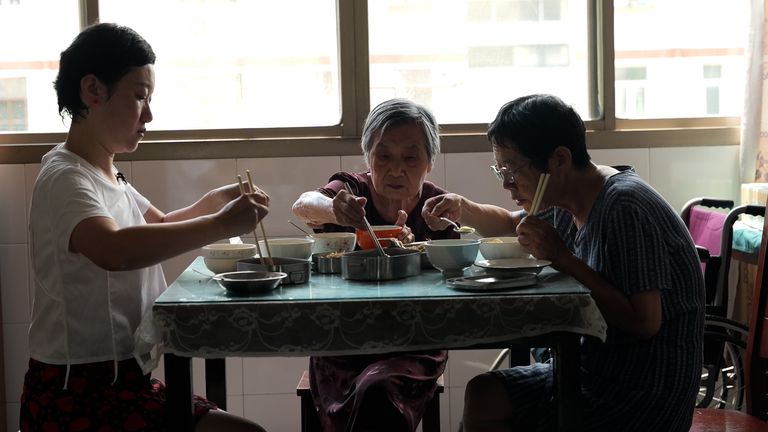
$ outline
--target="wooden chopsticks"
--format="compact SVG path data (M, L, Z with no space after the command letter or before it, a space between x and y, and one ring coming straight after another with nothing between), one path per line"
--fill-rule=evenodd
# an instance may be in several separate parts
M530 214L534 215L538 212L542 197L545 193L550 175L549 173L542 173L540 176L536 191L533 200Z
M253 231L255 243L260 257L263 263L271 266L275 264L272 258L266 233L262 222L260 220L258 224L260 225L267 253L267 257L263 256L256 230ZM237 174L237 180L240 188L241 194L254 193L255 189L255 186L252 180L249 170L246 171L248 189L247 193L243 185L243 181L241 176Z

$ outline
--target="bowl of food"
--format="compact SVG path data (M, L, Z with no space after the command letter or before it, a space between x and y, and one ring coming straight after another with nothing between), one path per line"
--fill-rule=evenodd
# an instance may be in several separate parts
M350 252L354 250L356 242L356 237L355 233L347 232L328 232L326 233L317 233L312 235L314 242L312 246L312 254L336 252Z
M206 267L215 274L234 271L236 270L237 262L242 259L250 258L256 255L256 245L252 244L232 244L218 243L208 245L201 248L201 254L203 257Z
M403 227L395 225L373 225L371 228L378 239L397 239ZM357 242L361 249L371 249L375 248L375 245L366 231L362 230L356 229L355 234L356 234ZM386 247L390 246L390 242L386 241L382 246Z
M462 275L464 270L473 264L477 256L480 244L480 240L460 239L444 239L442 240L431 240L426 242L425 247L430 263L442 272L444 277L456 277Z
M519 258L528 258L530 253L520 244L517 237L513 237L487 237L479 239L480 243L479 250L483 257L488 260Z
M312 248L315 241L312 237L305 237L301 238L280 238L268 239L269 251L272 257L294 258L304 260L309 260L312 254ZM264 241L260 239L259 245L262 255L266 257L268 252Z

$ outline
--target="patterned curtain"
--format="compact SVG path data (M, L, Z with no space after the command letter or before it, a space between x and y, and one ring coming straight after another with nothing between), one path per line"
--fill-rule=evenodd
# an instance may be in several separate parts
M741 183L768 182L768 37L765 12L768 0L751 0L751 13L748 52L746 53L748 61L748 72L746 88L745 109L742 121L742 130L740 160Z

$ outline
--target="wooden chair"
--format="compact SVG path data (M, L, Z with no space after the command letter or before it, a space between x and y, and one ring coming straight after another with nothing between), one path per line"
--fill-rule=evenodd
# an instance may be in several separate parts
M309 371L305 370L302 375L296 387L296 392L301 401L301 432L322 432L319 418L312 399L309 382ZM440 415L439 394L444 392L444 382L442 374L438 379L436 392L433 398L427 405L421 424L423 432L440 432Z
M733 432L768 431L768 372L768 269L766 268L768 243L768 217L763 227L763 233L758 263L758 269L755 283L748 336L744 362L746 379L746 413L740 411L717 409L695 409L691 432Z

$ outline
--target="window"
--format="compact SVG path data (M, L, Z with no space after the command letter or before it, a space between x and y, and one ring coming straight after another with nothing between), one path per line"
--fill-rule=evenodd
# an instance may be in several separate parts
M340 122L339 68L336 35L336 9L334 0L283 0L275 2L219 0L133 0L99 0L99 17L102 22L118 22L133 28L148 40L157 54L156 77L158 90L153 98L154 121L151 129L209 129L286 127L334 125Z
M78 13L75 2L63 2L59 0L0 0L0 74L0 131L65 132L69 125L58 115L56 97L52 84L56 76L60 53L65 47L78 33Z
M276 2L241 0L79 0L0 0L0 59L0 144L60 142L69 124L58 115L52 83L57 73L59 54L86 23L114 21L134 28L151 43L157 54L157 90L153 99L154 120L146 139L191 145L204 140L237 142L238 149L267 144L275 146L268 154L279 154L290 145L309 146L309 139L320 137L339 138L325 150L313 146L312 155L357 151L356 142L369 108L391 97L409 97L432 108L445 133L486 149L482 133L501 105L521 95L552 92L571 104L585 118L594 138L610 145L617 130L645 131L651 129L696 134L692 128L731 128L727 139L732 140L743 104L749 1L743 0L287 0ZM714 134L696 135L696 141L715 143Z
M0 80L0 131L22 131L27 130L28 117L27 114L27 103L25 78L6 78Z
M469 0L467 7L467 18L471 21L536 21L559 20L561 15L561 0Z
M675 118L702 117L714 115L739 116L743 107L745 64L744 49L747 43L748 13L749 2L728 0L649 0L639 1L617 0L615 12L615 55L617 116L625 118ZM648 70L644 85L644 108L642 112L630 110L618 113L624 92L619 90L624 83L620 82L618 71L640 63ZM692 11L696 11L694 20ZM709 76L716 73L717 77Z
M588 117L588 85L572 85L573 81L586 83L589 62L586 1L445 0L438 2L413 0L394 11L388 6L393 0L368 1L370 84L370 107L390 97L411 97L431 108L439 122L444 124L487 123L502 104L518 96L535 92L555 93L576 106L579 112ZM417 94L412 91L414 85L400 71L414 69L430 71L430 82L417 84L423 91ZM561 2L569 4L568 15L559 13Z
M647 71L647 67L638 66L630 67L617 68L615 72L616 83L617 103L616 113L618 117L630 118L643 117L645 110L645 91Z

